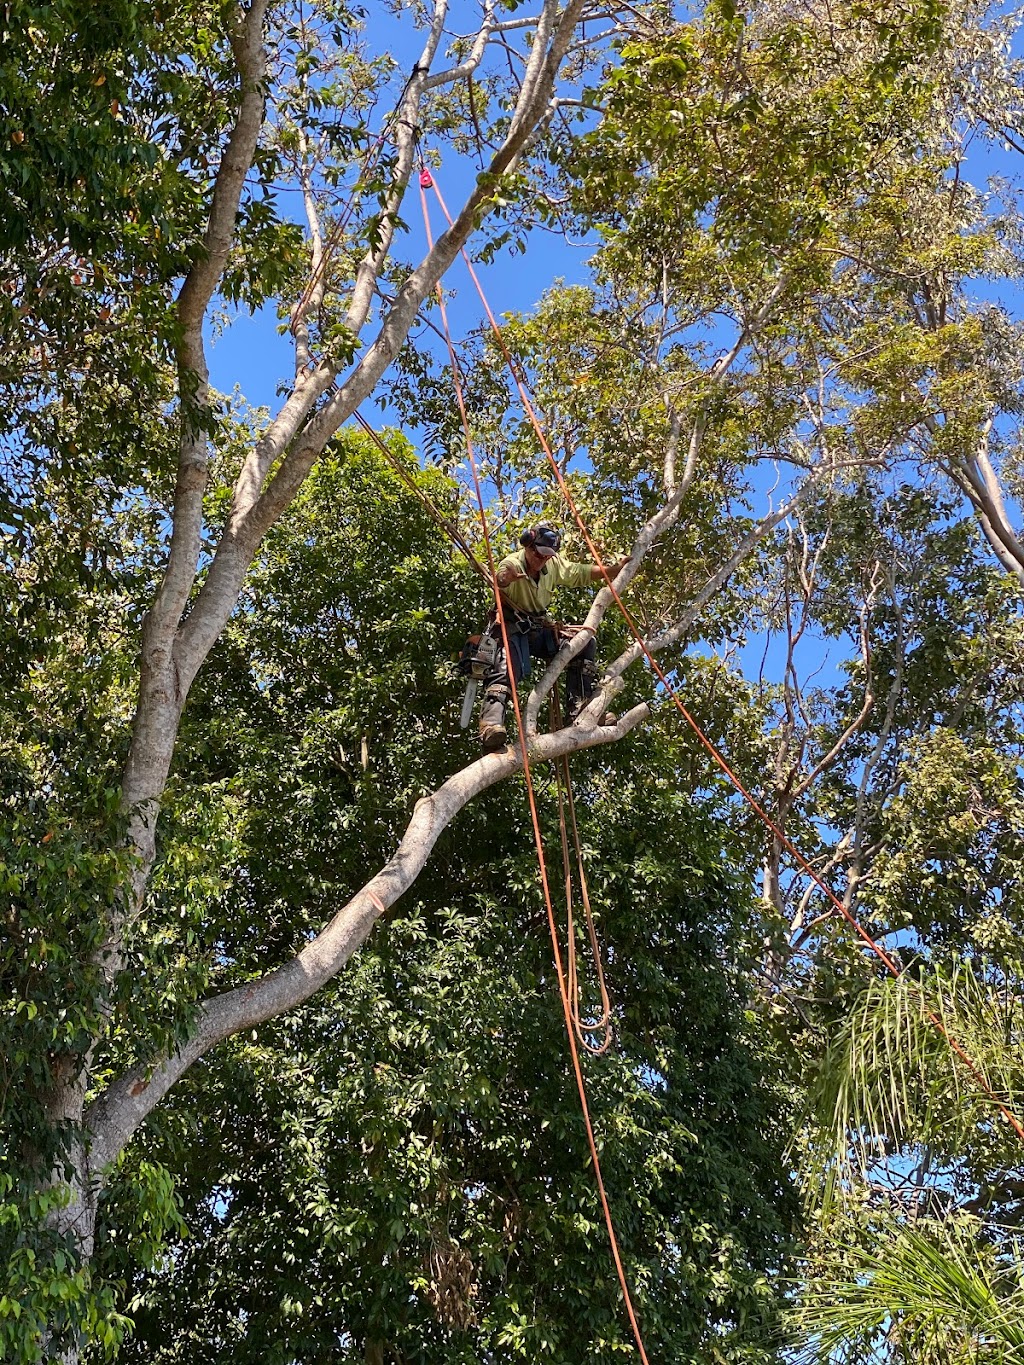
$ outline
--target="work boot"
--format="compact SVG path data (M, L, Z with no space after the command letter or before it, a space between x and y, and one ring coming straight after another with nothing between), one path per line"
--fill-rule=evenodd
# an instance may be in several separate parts
M507 745L507 734L504 722L507 699L507 691L502 688L490 688L485 694L481 708L480 721L480 735L483 753L497 753Z
M507 746L507 733L504 725L481 725L480 732L482 749L485 754L500 752Z

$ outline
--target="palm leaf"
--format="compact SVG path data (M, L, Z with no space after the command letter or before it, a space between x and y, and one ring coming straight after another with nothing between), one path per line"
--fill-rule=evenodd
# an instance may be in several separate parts
M811 1097L823 1159L843 1163L856 1155L862 1167L882 1152L922 1144L943 1152L961 1152L973 1142L1002 1143L1012 1162L1024 1157L1015 1133L1000 1114L997 1101L1018 1115L1024 1111L1024 1007L1018 995L963 962L948 968L932 964L897 979L874 980L863 992L829 1046ZM957 1046L971 1058L972 1068L965 1065Z
M811 1280L792 1318L804 1346L798 1356L801 1361L851 1362L878 1359L881 1353L920 1365L975 1365L983 1360L998 1365L1024 1365L1024 1268L1017 1247L1002 1257L978 1239L971 1227L934 1223L918 1227L891 1225L870 1249L861 1246L846 1252L832 1274L818 1274Z
M1002 1244L976 1218L924 1219L918 1201L881 1198L875 1177L883 1167L898 1173L913 1152L946 1163L936 1190L952 1201L951 1174L964 1163L990 1170L1020 1165L1024 1152L1012 1127L1000 1117L996 1099L1019 1114L1024 1100L1024 1006L1006 977L961 962L947 967L932 963L896 979L871 981L833 1038L812 1093L813 1111L806 1129L808 1215L819 1226L803 1291L792 1315L801 1360L856 1365L892 1360L920 1365L1024 1365L1024 1267L1016 1244Z

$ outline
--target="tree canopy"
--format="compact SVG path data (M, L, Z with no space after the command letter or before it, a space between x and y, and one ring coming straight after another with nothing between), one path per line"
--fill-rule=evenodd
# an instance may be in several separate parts
M4 685L0 697L3 1045L0 1049L0 1351L10 1360L363 1361L376 1365L504 1360L615 1361L636 1351L613 1268L571 1070L521 774L528 757L545 846L560 844L555 771L569 763L612 1007L614 1048L583 1065L624 1270L652 1361L907 1363L1021 1359L1020 1143L1005 1116L1020 1117L1022 613L1018 451L1021 404L1018 15L972 3L649 6L342 6L332 0L197 4L7 6L0 22L0 172L9 210L0 233L0 436ZM482 515L501 554L542 515L565 527L570 558L627 559L614 582L643 638L634 639L607 586L562 595L558 613L596 632L613 725L553 726L545 701L570 652L523 688L524 735L486 758L459 728L458 650L492 599ZM440 343L458 258L533 249L541 234L595 242L585 274L535 282L518 313ZM209 351L228 317L277 318L284 379L272 407L211 385ZM471 168L447 230L419 251L409 223L418 170L443 155ZM643 662L653 656L710 743L685 728ZM484 502L475 508L465 464L467 433L479 458ZM725 757L773 825L738 795L712 750ZM349 424L370 397L392 423ZM543 420L549 463L518 386Z

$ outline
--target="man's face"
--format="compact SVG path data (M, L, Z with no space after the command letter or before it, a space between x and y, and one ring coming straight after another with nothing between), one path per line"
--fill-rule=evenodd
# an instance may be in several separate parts
M531 575L536 576L547 561L550 556L540 554L535 548L529 546L525 548L525 557L527 566Z

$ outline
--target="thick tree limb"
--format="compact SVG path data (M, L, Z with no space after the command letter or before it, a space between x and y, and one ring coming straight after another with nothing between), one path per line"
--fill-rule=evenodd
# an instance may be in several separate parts
M997 559L1006 571L1024 585L1024 549L1011 523L998 479L989 454L989 442L992 424L990 419L983 424L974 458L962 463L944 462L943 467L948 476L967 497L975 510L976 518L985 538ZM930 432L935 433L939 426L931 417L925 424Z
M417 803L403 839L390 861L370 879L293 960L263 977L205 1002L193 1037L178 1051L150 1068L138 1067L117 1081L90 1107L85 1120L91 1143L93 1169L97 1172L114 1160L137 1127L194 1061L223 1039L297 1007L337 974L368 936L377 918L413 885L443 831L472 798L523 768L521 750L507 750L502 754L483 757L449 778L437 791ZM624 716L615 727L583 729L574 726L538 738L530 744L530 761L541 762L620 740L648 716L648 707L640 704Z
M432 89L447 84L451 84L475 73L479 67L492 34L495 30L494 11L494 0L485 0L482 25L474 39L469 56L459 65L427 77L424 83L424 89Z
M174 644L180 618L195 582L202 540L203 500L207 481L209 408L208 374L202 332L208 305L228 259L243 185L252 163L264 117L266 60L262 30L267 0L254 0L248 11L239 9L231 42L239 70L239 108L217 176L202 250L180 289L177 306L180 335L178 354L181 438L167 567L143 627L140 688L130 750L122 781L122 806L129 814L129 839L138 856L131 893L121 910L128 912L140 903L155 852L156 805L166 779L185 692L174 660ZM119 967L120 916L115 915L101 953L109 978Z

